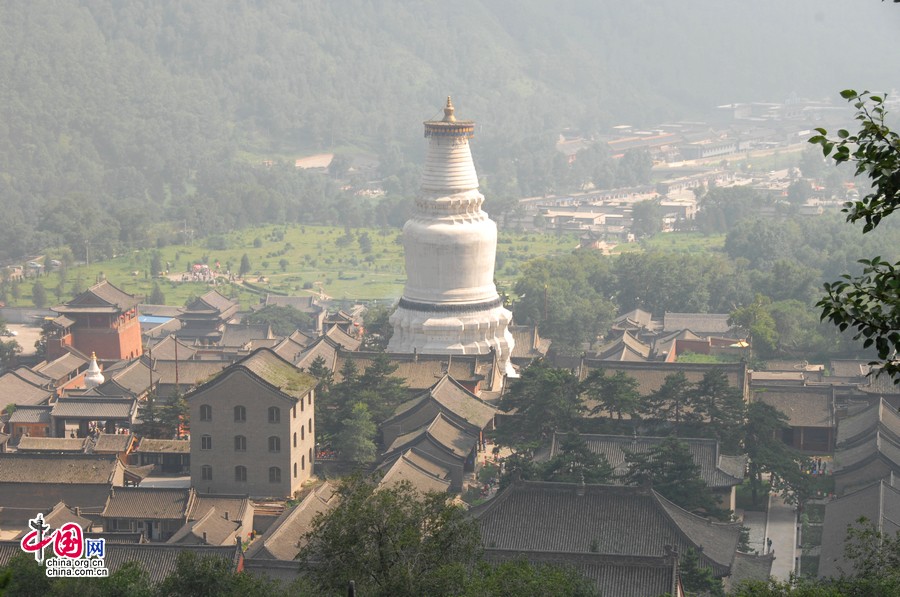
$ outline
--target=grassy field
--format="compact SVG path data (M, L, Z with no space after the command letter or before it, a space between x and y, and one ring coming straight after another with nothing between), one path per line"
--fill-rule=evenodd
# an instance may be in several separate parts
M362 300L395 299L401 295L405 279L405 270L399 230L358 229L347 232L344 228L295 224L259 227L207 238L190 246L173 245L151 250L137 250L110 260L67 268L61 293L59 272L51 272L40 279L46 290L49 304L57 304L71 299L73 288L85 289L103 277L127 292L147 297L158 282L168 305L183 305L190 298L204 293L213 286L203 282L181 281L182 275L197 263L206 263L213 270L218 261L220 273L238 272L243 254L248 256L251 273L243 278L252 284L256 292L239 283L221 283L216 288L223 294L237 298L245 308L259 301L259 293L271 292L295 295L321 292L334 299ZM571 251L578 244L575 236L504 232L499 236L496 278L501 289L512 287L523 264L533 258ZM32 280L25 280L18 286L18 298L9 297L9 306L32 306ZM169 277L155 277L150 268L152 257L158 251L163 270L168 265ZM365 234L369 238L368 246L359 238ZM55 259L54 251L49 251L47 259Z
M698 232L672 232L658 234L636 243L624 243L616 246L613 253L638 252L658 250L676 252L700 253L710 251L718 251L724 249L725 235L708 235Z

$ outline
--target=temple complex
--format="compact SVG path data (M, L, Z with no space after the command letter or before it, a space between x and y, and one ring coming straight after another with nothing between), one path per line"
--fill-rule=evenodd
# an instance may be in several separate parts
M474 121L457 121L452 103L448 97L442 121L425 121L425 136L429 142L419 195L413 217L405 224L402 237L405 253L407 280L398 308L389 318L394 331L387 350L391 352L438 354L486 354L495 350L502 369L510 374L514 372L509 360L514 343L509 327L512 315L503 305L494 283L494 269L497 241L497 226L481 208L485 197L478 190L479 185L468 142L474 133Z

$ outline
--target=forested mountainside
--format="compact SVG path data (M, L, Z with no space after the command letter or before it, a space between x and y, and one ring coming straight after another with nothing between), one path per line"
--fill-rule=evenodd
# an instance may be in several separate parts
M549 190L564 167L551 147L560 130L570 126L591 134L623 121L638 125L694 117L723 102L780 99L791 95L826 97L845 87L887 89L900 79L894 43L900 11L876 2L805 1L620 3L583 0L552 4L537 0L460 0L455 2L246 0L191 2L172 0L35 0L0 3L0 203L6 224L0 243L0 260L22 257L52 245L68 244L79 257L88 243L98 256L165 240L177 228L208 234L248 223L280 220L354 224L354 218L389 224L401 219L397 200L413 192L422 148L420 121L437 115L445 95L455 95L460 116L479 121L476 156L486 187L508 197ZM370 153L379 158L389 197L380 204L356 209L359 199L344 196L336 179L294 171L292 157L322 151ZM840 40L866 39L859 54L831 48ZM263 159L275 160L273 168L260 168Z

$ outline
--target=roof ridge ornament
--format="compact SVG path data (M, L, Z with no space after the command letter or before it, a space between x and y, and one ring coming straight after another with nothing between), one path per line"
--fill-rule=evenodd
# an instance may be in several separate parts
M452 103L451 96L448 95L447 100L446 107L442 110L444 111L444 115L443 122L456 122L456 118L454 114L455 109Z

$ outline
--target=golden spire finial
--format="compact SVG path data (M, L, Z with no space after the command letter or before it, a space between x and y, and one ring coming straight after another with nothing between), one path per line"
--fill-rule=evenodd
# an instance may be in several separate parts
M91 355L92 360L96 360L96 354L93 350L92 353L92 357Z
M447 96L447 103L444 109L444 115L443 122L455 122L456 120L454 113L454 107L451 100L451 96Z

